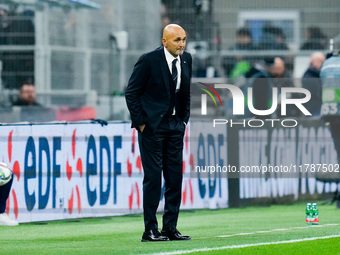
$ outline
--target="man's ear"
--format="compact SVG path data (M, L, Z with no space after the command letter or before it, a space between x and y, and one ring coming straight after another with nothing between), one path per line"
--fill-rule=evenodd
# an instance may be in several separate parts
M166 46L166 39L164 38L162 38L162 43L165 48Z

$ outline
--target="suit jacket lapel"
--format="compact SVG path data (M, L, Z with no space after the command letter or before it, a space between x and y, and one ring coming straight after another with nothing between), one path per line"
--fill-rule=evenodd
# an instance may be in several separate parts
M170 97L170 83L169 85L170 77L170 73L166 60L163 47L162 46L160 52L159 57L159 63L164 82L168 96Z
M181 85L188 81L189 77L189 73L188 64L186 60L184 58L184 54L180 57L181 61Z

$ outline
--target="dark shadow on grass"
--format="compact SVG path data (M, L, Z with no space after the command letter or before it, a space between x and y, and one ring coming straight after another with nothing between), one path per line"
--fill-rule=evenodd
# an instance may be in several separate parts
M32 222L34 223L30 223L33 225L48 225L48 222Z

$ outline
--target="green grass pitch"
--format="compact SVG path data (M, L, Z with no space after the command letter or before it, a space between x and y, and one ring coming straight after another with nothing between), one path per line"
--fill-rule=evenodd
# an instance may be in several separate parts
M140 241L143 230L143 215L137 215L57 221L43 223L31 223L21 224L16 227L6 227L0 226L0 254L150 254L168 253L173 254L188 254L183 251L193 251L189 254L311 254L340 254L340 210L334 205L323 205L318 202L320 224L316 226L306 226L305 221L305 203L299 203L292 205L276 205L265 207L251 207L236 209L200 210L181 211L179 220L178 229L184 234L191 235L192 241L178 241L154 243L144 243ZM161 214L158 221L161 222Z

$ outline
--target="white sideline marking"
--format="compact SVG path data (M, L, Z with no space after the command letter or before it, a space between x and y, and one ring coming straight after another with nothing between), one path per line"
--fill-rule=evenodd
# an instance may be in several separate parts
M337 226L340 224L324 224L322 225L313 225L301 227L296 227L280 229L275 229L264 231L259 231L248 233L241 233L225 235L215 236L217 238L225 238L229 237L247 235L251 235L265 233L270 233L276 231L288 231L298 229L302 229L313 228L331 226ZM194 239L202 239L213 238L211 237L199 237L197 238Z
M331 236L326 236L307 238L290 240L280 241L275 242L259 243L250 244L234 245L221 247L207 248L195 249L189 250L185 250L169 252L161 253L156 253L159 255L170 255L187 254L195 252L214 251L218 250L231 249L243 248L250 247L268 245L281 244L290 243L294 243L306 241L311 241L321 239L328 239L333 238L340 237L340 235L329 235Z

